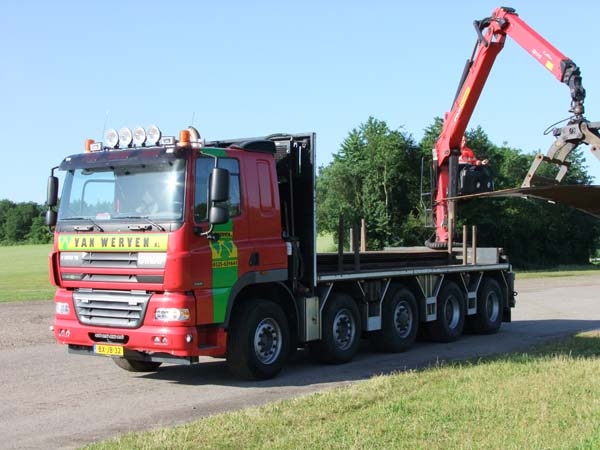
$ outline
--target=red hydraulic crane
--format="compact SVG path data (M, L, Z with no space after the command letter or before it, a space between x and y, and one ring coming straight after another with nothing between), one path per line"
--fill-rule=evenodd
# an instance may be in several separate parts
M452 108L445 116L443 128L434 150L434 221L436 229L435 242L427 241L431 248L446 248L451 241L454 222L454 200L447 200L460 195L488 191L494 188L490 178L480 172L459 170L461 150L464 146L464 134L497 55L503 49L507 35L512 38L561 82L569 85L571 100L569 111L572 115L566 126L552 130L557 139L550 148L546 156L537 155L522 186L528 187L538 178L533 174L544 160L561 166L555 181L560 182L570 165L565 159L574 148L583 143L592 145L592 150L600 150L599 123L590 123L584 117L585 90L583 86L579 67L547 41L520 18L512 8L498 7L489 18L474 22L478 37L471 59L467 61ZM476 177L477 181L469 181L468 177Z

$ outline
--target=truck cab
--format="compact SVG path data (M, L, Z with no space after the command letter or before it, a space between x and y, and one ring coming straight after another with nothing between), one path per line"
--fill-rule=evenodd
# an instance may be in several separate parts
M71 352L115 356L129 368L152 368L163 362L193 363L202 355L226 356L227 330L236 298L248 288L259 296L262 289L279 292L289 316L298 319L290 290L314 285L313 239L299 243L294 234L298 227L314 226L314 206L305 207L294 193L294 180L305 178L314 188L311 146L314 135L277 135L270 138L202 142L196 129L182 130L179 138L163 136L155 126L148 130L110 131L105 143L88 142L87 152L66 157L58 168L66 173L55 225L55 243L50 258L51 281L57 286L54 332L59 343L67 344ZM291 154L298 155L303 147L307 153L298 161L292 161ZM135 144L133 135L145 133L147 138ZM296 333L298 323L292 320L291 329ZM306 249L305 258L301 254L301 245ZM300 205L301 213L293 213Z

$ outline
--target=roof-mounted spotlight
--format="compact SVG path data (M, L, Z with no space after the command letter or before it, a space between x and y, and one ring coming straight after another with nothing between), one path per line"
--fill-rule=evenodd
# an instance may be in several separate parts
M155 125L151 125L147 127L146 134L147 136L146 141L148 145L157 145L162 135L160 129Z
M132 132L129 128L125 127L119 131L119 139L121 144L125 147L129 147L131 144L133 140L133 134Z
M133 132L133 141L134 145L139 146L143 146L146 141L146 133L143 127L136 127Z
M107 130L105 134L105 140L107 147L112 148L118 148L119 142L119 134L116 130L111 128L112 129Z

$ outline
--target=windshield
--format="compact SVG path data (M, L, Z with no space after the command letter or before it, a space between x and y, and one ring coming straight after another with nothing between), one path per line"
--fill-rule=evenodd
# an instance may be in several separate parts
M154 165L143 165L116 167L102 167L90 169L72 169L67 172L59 210L59 220L104 220L143 217L159 220L178 220L183 219L184 186L185 174L185 160L177 159L173 161Z

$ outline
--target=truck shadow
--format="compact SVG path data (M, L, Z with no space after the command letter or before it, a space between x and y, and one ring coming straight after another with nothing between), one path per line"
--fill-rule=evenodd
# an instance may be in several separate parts
M199 386L226 386L244 388L314 387L318 385L322 388L331 385L368 379L374 376L421 369L438 365L468 360L470 364L477 364L477 360L504 353L532 351L533 347L581 332L600 329L600 320L527 320L504 324L496 335L479 335L465 334L460 340L450 343L434 343L426 341L418 341L409 352L394 354L372 353L367 340L362 341L359 353L350 363L339 365L325 365L315 362L310 356L308 351L300 349L296 352L280 374L274 379L262 381L242 381L233 377L228 370L224 359L205 359L202 363L191 366L164 365L157 372L135 376L141 379L161 380L177 384ZM600 355L600 333L591 337L576 338L591 340L597 351L595 356ZM569 354L570 349L565 349L565 354Z

